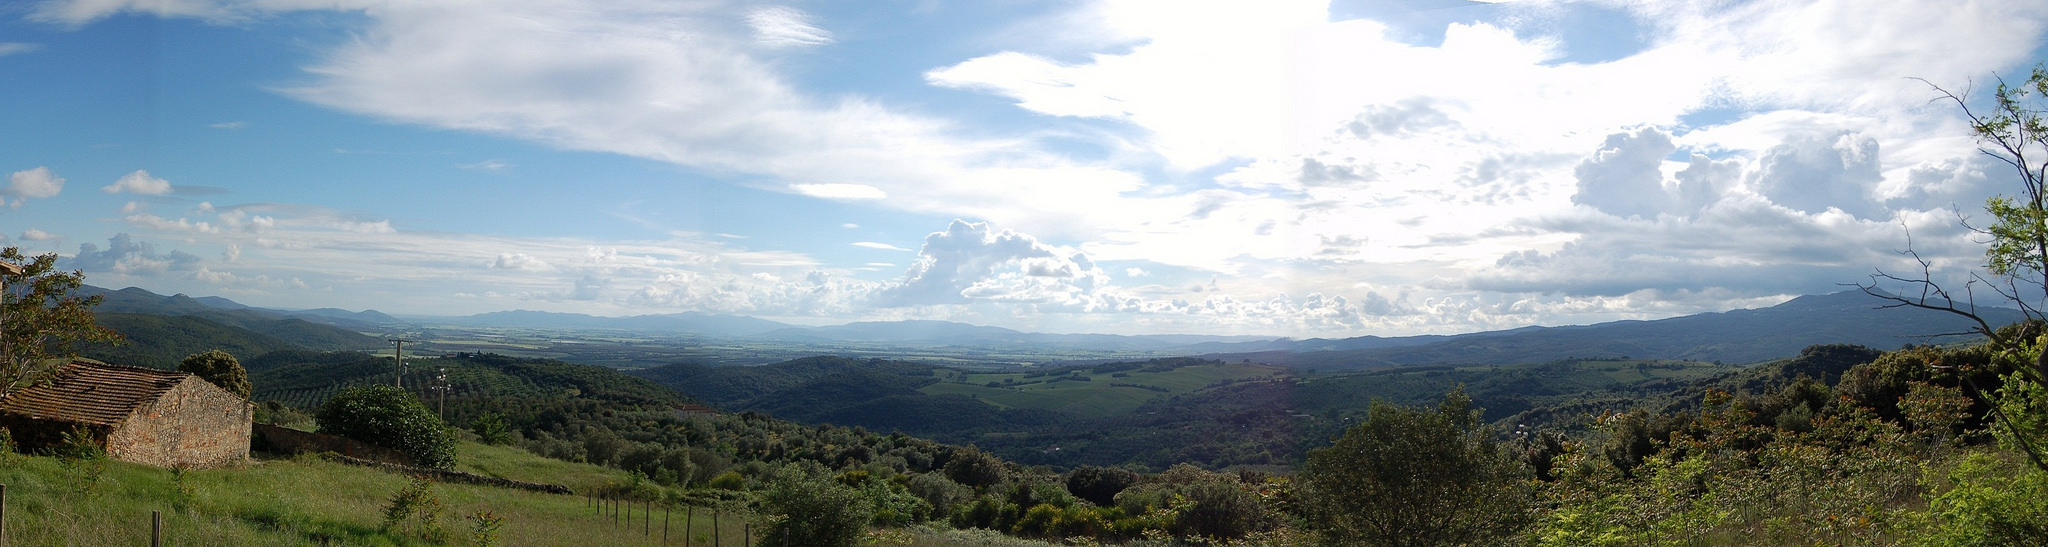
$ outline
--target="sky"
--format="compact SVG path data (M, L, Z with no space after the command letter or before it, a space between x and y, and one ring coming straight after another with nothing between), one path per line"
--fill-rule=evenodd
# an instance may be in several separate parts
M720 0L47 0L0 5L0 244L59 256L96 286L227 297L249 305L447 316L520 309L616 316L686 312L744 315L804 324L931 318L1044 332L1255 334L1306 337L1447 333L1662 317L1763 306L1868 281L1872 271L1918 272L1900 250L1913 249L1951 282L1982 263L1983 244L1957 222L1996 194L2020 191L2011 170L1982 155L1948 89L1979 106L2000 77L2017 81L2048 56L2048 4L2034 0L1613 1L1295 0L732 2Z

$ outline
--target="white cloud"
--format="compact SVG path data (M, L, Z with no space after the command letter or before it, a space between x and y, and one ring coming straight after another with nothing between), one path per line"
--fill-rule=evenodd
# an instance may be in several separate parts
M818 183L814 184L791 184L788 188L797 193L814 197L838 200L878 200L887 198L888 194L877 187L861 184L827 183Z
M986 223L954 220L945 231L930 234L919 252L920 257L901 282L882 290L878 296L885 306L908 306L934 304L959 304L974 301L1073 303L1087 299L1089 291L1107 280L1107 276L1079 251L1044 244L1032 236L1010 230L995 230Z
M885 243L865 241L851 243L854 246L872 249L909 252L911 250Z
M745 19L754 32L754 37L757 42L772 48L786 48L814 46L832 43L833 39L830 33L813 25L814 18L803 11L783 6L764 6L750 11Z
M800 254L737 250L738 236L676 233L672 241L619 244L412 233L385 220L264 205L236 206L172 220L127 210L134 228L237 243L315 264L362 245L438 284L483 265L548 264L552 269L482 268L501 293L577 306L663 306L766 313L1058 317L1143 328L1406 331L1587 320L1755 303L1852 280L1904 242L1894 214L1938 260L1970 265L1972 242L1929 215L1952 203L1976 205L2005 179L1972 151L1967 133L1912 75L1954 87L2024 67L2048 26L2048 5L2023 0L1858 2L1850 0L1727 3L1600 3L1632 14L1645 48L1578 62L1583 21L1548 19L1583 8L1568 2L1474 10L1497 16L1414 31L1368 20L1330 21L1329 2L1090 1L989 42L1002 45L926 71L928 85L995 95L1032 114L1026 127L944 119L901 91L807 90L816 74L793 75L797 49L835 43L813 16L789 7L580 0L402 3L317 0L199 1L95 0L39 4L37 18L79 24L126 11L240 22L295 9L359 10L364 26L313 62L292 97L383 120L496 135L669 162L778 192L990 222L956 224L930 238L900 283L862 283ZM1116 287L1088 258L1117 261L1127 279L1150 273L1145 287ZM829 52L862 55L851 35ZM578 254L587 247L619 248L596 259Z
M0 57L4 57L10 55L27 53L40 50L42 46L39 44L12 42L0 42Z
M113 184L100 188L103 192L112 194L125 193L148 195L166 195L172 193L173 188L169 181L152 176L145 170L137 170L121 177Z
M229 121L210 124L207 126L214 129L233 130L246 128L249 124L243 121Z
M60 236L38 229L31 228L24 231L19 238L26 241L54 241L62 239Z
M1643 127L1634 134L1622 133L1610 135L1599 150L1576 167L1574 173L1579 183L1572 200L1620 217L1638 217L1654 220L1657 214L1670 209L1672 200L1664 185L1662 166L1665 158L1677 150L1667 133L1653 127Z
M59 195L66 180L56 176L46 167L37 168L15 172L10 175L8 186L0 190L0 198L13 198L0 200L6 202L9 207L20 208L29 198L48 198Z
M500 173L508 171L512 169L513 165L505 161L493 159L478 162L458 165L463 169L495 173Z
M79 269L90 272L102 272L147 277L160 275L169 271L183 271L196 269L201 261L199 257L177 250L159 253L154 243L135 240L130 234L122 233L109 238L107 250L100 250L94 243L83 243L75 255L66 259L63 267Z
M543 271L551 269L550 265L543 260L524 253L500 253L492 263L490 267L496 269L507 269L537 271Z

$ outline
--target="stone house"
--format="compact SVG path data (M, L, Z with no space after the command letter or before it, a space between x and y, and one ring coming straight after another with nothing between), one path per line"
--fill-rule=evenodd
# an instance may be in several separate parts
M25 451L58 445L66 432L82 427L89 431L114 460L164 467L212 467L243 462L249 453L253 407L247 400L189 373L109 364L79 359L58 370L51 381L20 388L0 400L0 424Z

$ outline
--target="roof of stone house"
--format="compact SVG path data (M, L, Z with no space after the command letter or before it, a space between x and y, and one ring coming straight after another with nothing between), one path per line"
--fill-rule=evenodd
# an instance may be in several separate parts
M60 369L51 381L18 389L0 400L0 412L29 416L35 418L105 426L115 425L129 416L139 407L155 400L188 377L193 377L189 373L101 363L94 361L76 361Z

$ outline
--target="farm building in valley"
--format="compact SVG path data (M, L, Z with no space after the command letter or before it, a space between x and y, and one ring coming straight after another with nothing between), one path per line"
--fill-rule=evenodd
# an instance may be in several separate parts
M211 467L241 462L248 457L253 409L247 400L189 373L109 364L80 359L59 369L51 381L18 389L0 400L0 424L25 451L58 445L66 433L84 427L114 460L164 467Z

